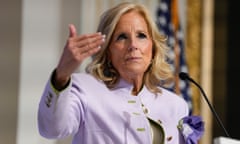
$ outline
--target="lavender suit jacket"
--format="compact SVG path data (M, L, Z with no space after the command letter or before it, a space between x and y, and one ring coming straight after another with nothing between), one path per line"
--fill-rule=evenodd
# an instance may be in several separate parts
M131 96L132 85L123 80L112 90L108 89L105 84L97 80L91 75L83 73L77 73L72 75L70 82L67 88L60 92L56 91L49 80L47 83L39 104L38 115L38 124L39 132L43 137L50 138L63 138L66 136L73 135L73 144L151 144L152 142L151 131L148 119L145 117L147 116L158 122L163 128L165 132L165 136L164 138L165 144L184 144L183 139L177 127L179 120L188 115L188 107L186 102L182 98L167 90L162 88L162 94L155 95L152 93L144 86L140 93L136 96ZM144 104L147 109L147 113L143 113L142 104Z

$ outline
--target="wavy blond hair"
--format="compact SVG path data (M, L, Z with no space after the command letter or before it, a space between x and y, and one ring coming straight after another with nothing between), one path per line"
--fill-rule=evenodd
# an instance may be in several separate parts
M158 86L163 86L167 84L171 81L173 77L171 69L169 65L166 60L168 56L168 47L165 45L166 37L160 34L155 22L151 18L150 14L146 7L140 4L127 2L119 4L103 13L100 19L100 22L97 31L102 33L106 35L105 43L101 46L101 50L97 54L93 56L92 62L87 66L86 71L94 76L98 79L103 81L107 86L109 88L114 88L115 84L119 81L120 77L119 73L117 71L111 64L108 57L109 45L116 26L121 16L129 12L133 11L139 13L145 20L147 24L149 33L152 38L153 46L152 57L153 55L152 61L144 75L143 80L143 84L151 91L155 93L162 93Z

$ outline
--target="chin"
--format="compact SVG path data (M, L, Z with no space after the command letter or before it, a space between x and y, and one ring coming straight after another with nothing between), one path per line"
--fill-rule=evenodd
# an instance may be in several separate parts
M128 67L125 69L122 70L124 71L128 71L126 72L132 73L137 75L138 74L143 74L146 70L142 68L144 67Z

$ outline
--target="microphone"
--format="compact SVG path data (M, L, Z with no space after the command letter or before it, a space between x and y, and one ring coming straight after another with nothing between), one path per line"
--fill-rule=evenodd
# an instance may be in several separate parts
M217 113L213 107L210 103L204 91L200 85L191 78L188 74L184 72L180 72L179 75L180 79L183 80L188 80L196 85L200 90L210 109L218 123L220 125L224 132L226 136L230 138L229 134L228 133L224 126Z

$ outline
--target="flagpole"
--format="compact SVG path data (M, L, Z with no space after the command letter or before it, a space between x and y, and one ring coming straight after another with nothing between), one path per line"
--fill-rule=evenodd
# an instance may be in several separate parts
M181 93L179 85L179 79L178 75L180 71L179 68L180 70L179 66L180 62L179 63L180 57L180 51L178 43L177 32L179 28L179 18L178 1L176 0L172 0L171 5L171 13L172 23L174 31L174 40L175 38L174 49L173 47L175 56L174 63L175 71L174 75L175 73L175 94L176 92L179 96Z
M205 90L209 97L208 98L211 103L212 99L212 74L213 48L213 13L214 1L212 0L203 0L203 6L204 10L202 12L203 17L202 24L202 46L201 51L202 49L201 56L202 54L201 61L201 80L204 91ZM208 144L212 143L212 115L206 103L202 99L201 106L201 115L202 115L205 122L205 133L203 136L201 143L204 144Z

